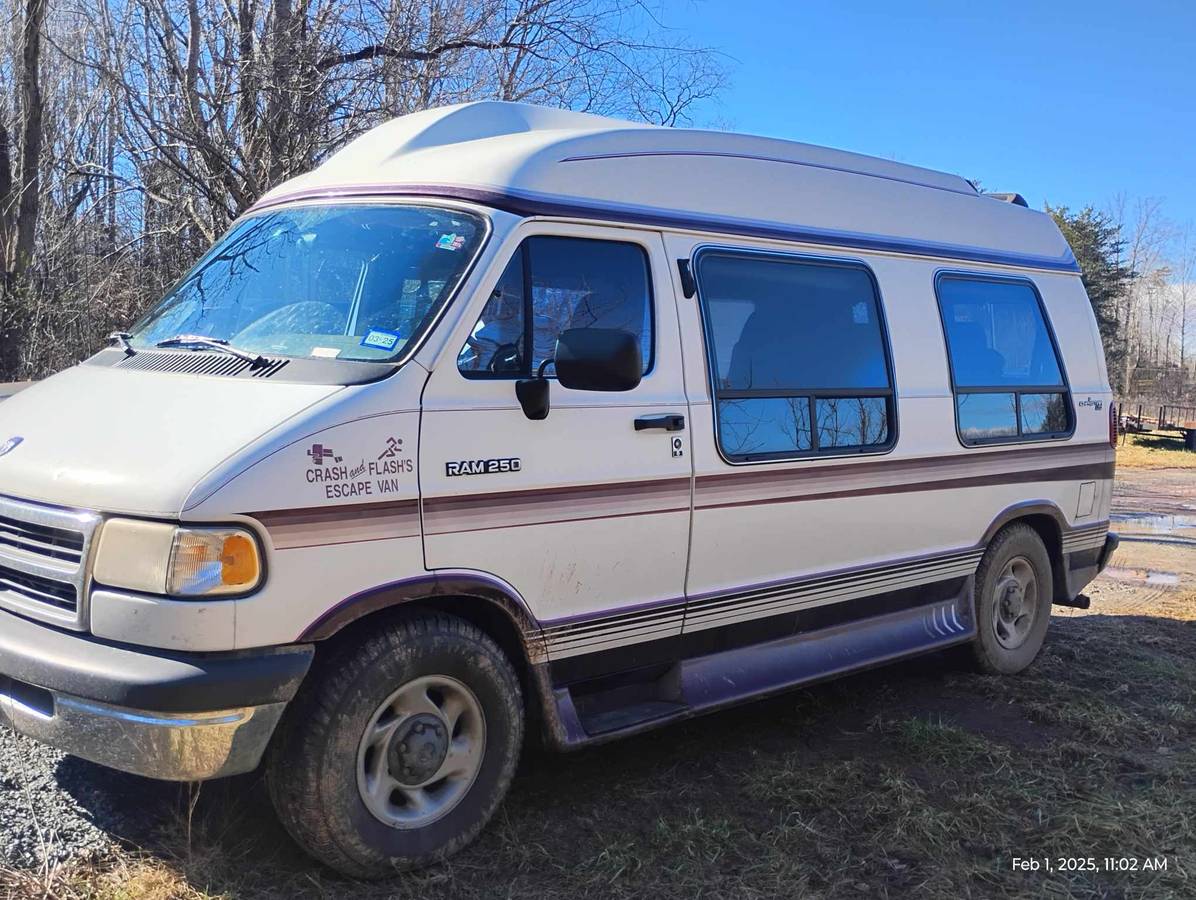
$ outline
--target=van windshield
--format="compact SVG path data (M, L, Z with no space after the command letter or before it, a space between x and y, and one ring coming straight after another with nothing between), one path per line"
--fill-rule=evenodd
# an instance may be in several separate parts
M410 205L361 204L295 207L256 215L236 224L135 328L129 339L135 349L146 349L175 338L203 336L255 354L384 362L397 357L429 329L460 283L487 231L482 217L456 210ZM201 347L199 341L181 340L174 345Z

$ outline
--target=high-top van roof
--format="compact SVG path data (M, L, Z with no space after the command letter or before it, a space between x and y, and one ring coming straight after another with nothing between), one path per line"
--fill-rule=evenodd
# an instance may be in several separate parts
M440 108L396 118L360 136L312 172L280 185L261 200L257 208L303 198L379 195L417 195L466 199L525 215L550 215L775 238L824 245L906 253L948 259L1073 272L1078 271L1073 254L1051 218L1043 213L980 194L962 177L854 153L771 138L702 130L667 128L518 103L478 102Z

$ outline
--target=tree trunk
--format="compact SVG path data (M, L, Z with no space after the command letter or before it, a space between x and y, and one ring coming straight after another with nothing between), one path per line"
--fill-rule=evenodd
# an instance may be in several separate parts
M20 196L18 201L15 252L8 268L12 277L18 281L23 278L32 261L36 230L40 208L40 162L43 140L43 111L40 82L41 34L46 12L46 0L27 0L23 36L23 47L20 80L20 93L23 117L20 176Z
M286 157L289 140L287 129L293 125L291 113L291 87L296 67L293 14L290 0L275 0L273 7L273 20L270 39L271 43L272 76L267 107L266 127L269 152L268 180L267 189L274 186L281 181L289 170Z

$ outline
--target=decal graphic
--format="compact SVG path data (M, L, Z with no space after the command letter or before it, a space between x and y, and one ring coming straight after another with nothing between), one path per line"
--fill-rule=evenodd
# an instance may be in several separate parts
M508 473L521 471L521 460L517 458L494 458L471 460L449 461L445 463L447 477L474 475Z
M397 439L390 436L387 440L387 446L378 457L379 460L393 458L402 453L402 439Z
M394 350L401 338L400 333L377 328L370 328L361 341L361 346L389 351Z
M1101 411L1104 405L1102 400L1096 400L1090 397L1082 401L1079 401L1077 405L1080 407L1093 407L1095 411Z
M313 463L305 470L305 482L319 486L325 499L341 499L383 496L399 493L402 487L399 475L414 472L414 460L403 457L402 438L389 437L375 459L360 458L354 465L345 463L344 458L322 444L314 444L306 453Z
M435 246L439 249L454 251L460 250L465 242L465 237L454 233L447 233L440 236Z
M24 441L23 437L19 436L12 436L7 440L0 444L0 457L8 454Z
M683 457L684 453L684 445L682 437L673 437L671 443L671 454L673 458Z
M314 466L323 466L326 459L331 459L336 463L342 462L342 457L335 455L334 451L319 443L315 443L306 453L312 459Z

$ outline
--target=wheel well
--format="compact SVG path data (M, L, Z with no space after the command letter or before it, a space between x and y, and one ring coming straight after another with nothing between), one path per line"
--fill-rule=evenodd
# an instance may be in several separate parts
M1046 548L1052 569L1053 594L1057 597L1067 597L1067 582L1065 566L1062 551L1062 533L1058 522L1052 515L1042 514L1029 514L1009 521L1004 527L1017 523L1026 524L1038 534Z
M535 710L538 714L539 704L524 640L519 626L509 614L492 602L477 597L448 595L414 599L388 606L355 620L330 637L316 643L317 658L331 655L335 650L360 640L362 635L378 628L380 623L422 611L446 613L468 621L495 641L515 669L523 691L525 706L529 713Z

